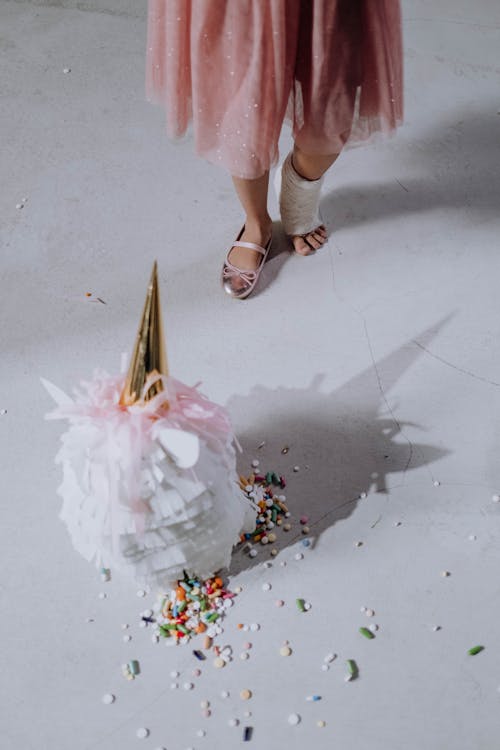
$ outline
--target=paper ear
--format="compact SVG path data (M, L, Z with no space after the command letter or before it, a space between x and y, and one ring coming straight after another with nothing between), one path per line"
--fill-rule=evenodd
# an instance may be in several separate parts
M195 434L178 429L162 428L155 437L163 448L173 459L179 468L185 469L190 468L196 464L198 460L200 452L199 438Z
M43 378L40 378L42 384L58 406L62 406L73 405L73 400L69 396L56 386L52 383L48 381Z

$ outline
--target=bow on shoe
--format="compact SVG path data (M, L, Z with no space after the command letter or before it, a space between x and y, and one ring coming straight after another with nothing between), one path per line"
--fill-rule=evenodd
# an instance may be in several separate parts
M234 266L228 262L224 265L223 274L223 280L229 280L238 277L248 284L252 284L255 280L257 276L257 270L246 270L240 269Z

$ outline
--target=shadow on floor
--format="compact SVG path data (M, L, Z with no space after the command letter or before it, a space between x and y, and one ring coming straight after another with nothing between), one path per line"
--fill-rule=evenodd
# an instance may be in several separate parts
M399 474L402 482L406 473L437 461L449 453L444 449L423 443L415 443L406 436L405 428L411 425L401 421L394 416L386 396L423 351L410 341L330 394L322 393L321 386L324 376L316 376L308 389L280 388L273 390L258 385L246 396L233 397L227 406L235 424L249 424L249 428L238 433L243 449L239 462L241 473L249 475L252 458L259 458L261 471L274 471L285 476L288 482L285 492L294 520L293 529L287 533L278 528L275 547L281 550L297 541L302 535L297 519L303 514L309 516L310 538L313 545L325 530L353 513L362 493L372 491L389 494L388 479L391 474ZM234 552L230 569L231 576L271 558L270 549L257 544L259 555L251 559L240 545ZM445 323L446 319L415 338L428 345ZM281 452L284 446L290 447L286 456ZM423 384L422 391L416 398L425 396ZM300 467L298 472L293 471L294 466ZM265 446L257 448L265 440Z

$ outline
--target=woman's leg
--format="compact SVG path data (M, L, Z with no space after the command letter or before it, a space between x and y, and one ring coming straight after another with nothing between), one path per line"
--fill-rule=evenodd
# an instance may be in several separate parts
M260 246L265 247L271 235L272 221L267 209L269 177L269 170L257 179L246 179L233 177L233 183L239 199L245 213L245 231L239 240L254 243ZM258 267L262 259L262 255L252 249L241 247L233 247L229 256L230 263L241 269L253 270Z
M294 144L292 159L293 167L299 176L307 180L312 181L319 180L322 176L337 159L339 155L338 153L325 155L309 154L304 151ZM319 248L323 245L327 238L325 227L321 224L305 236L299 235L292 236L292 241L296 252L302 255L307 255L315 249Z

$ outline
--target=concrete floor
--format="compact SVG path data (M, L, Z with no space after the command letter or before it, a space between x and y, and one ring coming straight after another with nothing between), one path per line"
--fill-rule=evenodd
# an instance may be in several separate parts
M1 692L3 750L125 750L135 747L208 750L241 746L243 725L255 727L250 749L312 748L352 750L494 750L500 728L500 530L500 505L491 499L500 489L500 307L498 289L500 274L500 6L493 0L408 0L404 3L406 120L396 139L344 153L328 176L322 210L333 235L326 249L309 259L289 255L279 234L258 295L241 304L223 296L218 281L220 262L242 219L227 175L194 157L189 140L174 144L165 139L163 113L144 101L145 5L111 0L29 3L4 1L0 8L2 187L0 192L2 300L1 351L2 545ZM116 372L121 352L131 348L153 258L159 259L170 362L173 374L189 383L201 380L208 396L228 406L244 449L242 471L257 454L263 465L288 475L288 500L296 517L309 514L313 547L303 551L298 533L280 536L280 556L264 572L265 548L254 561L237 553L230 583L244 587L228 617L221 642L233 645L236 659L222 671L207 662L192 692L181 689L196 664L190 649L155 647L137 619L150 600L137 599L135 586L116 577L107 585L74 550L58 517L58 470L53 463L63 425L42 420L52 403L38 382L41 375L68 390L98 366ZM260 623L248 662L237 658L247 635L236 623ZM359 607L373 607L379 629L373 642L361 638L357 628L370 622ZM120 664L139 658L143 673L131 684L122 679ZM344 683L345 659L356 658L361 674L356 682ZM212 717L201 718L199 704L204 698L212 702ZM308 598L313 609L300 615L294 598ZM320 668L328 651L339 655L327 673ZM278 656L283 639L291 641L293 656ZM181 671L179 691L170 690L173 669ZM121 623L130 623L131 643L123 643ZM238 692L248 686L253 698L243 705ZM117 695L111 707L100 702L106 691ZM135 738L139 726L151 730L146 741ZM286 722L293 711L303 719L295 728ZM477 657L466 654L477 643L486 647ZM323 696L316 704L304 700L312 692ZM291 141L283 133L283 154Z

